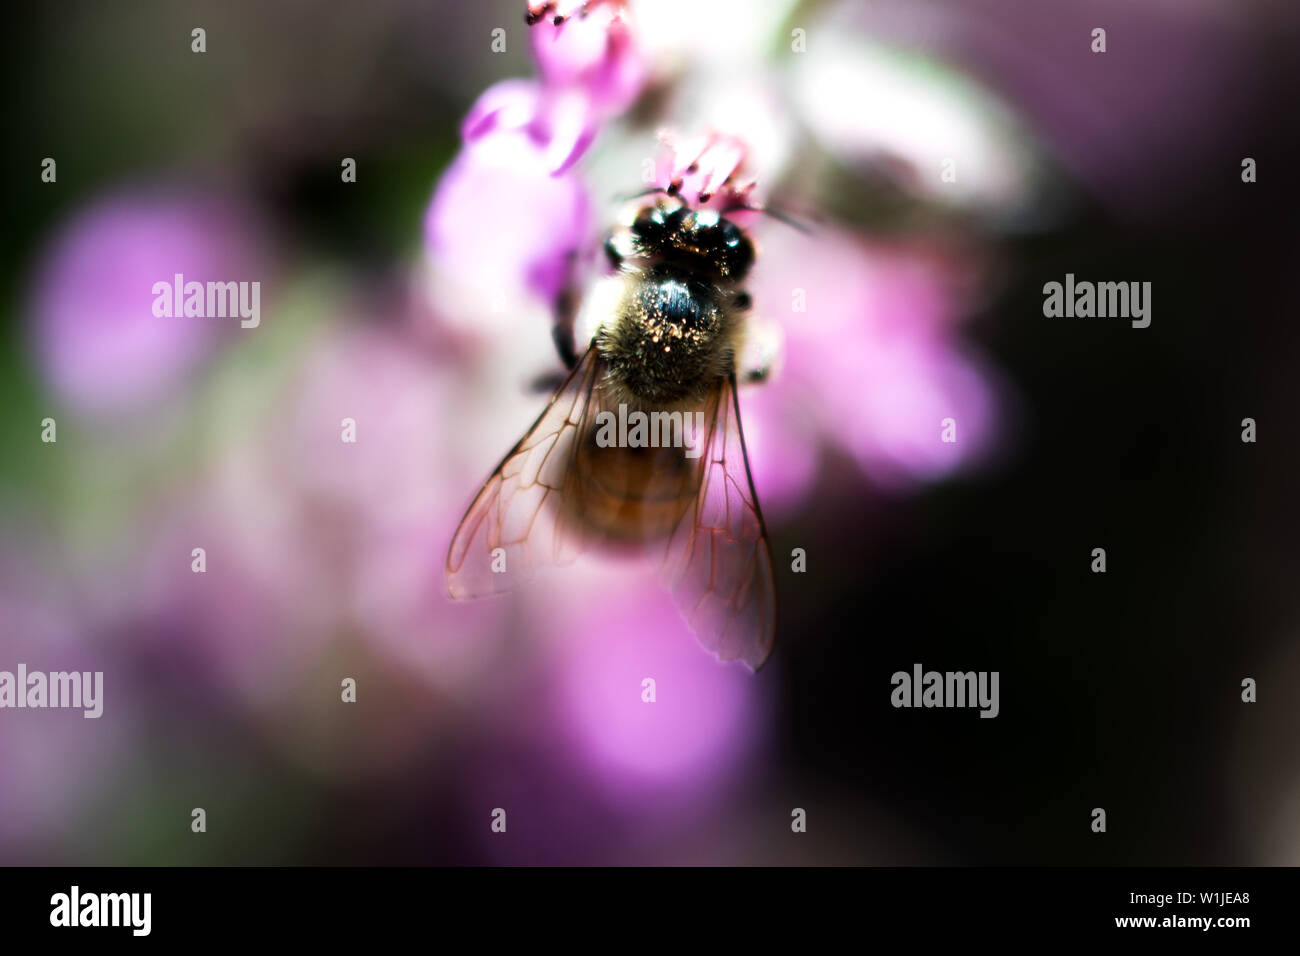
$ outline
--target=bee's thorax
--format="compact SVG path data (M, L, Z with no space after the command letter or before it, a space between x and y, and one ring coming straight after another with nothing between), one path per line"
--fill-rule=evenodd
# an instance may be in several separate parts
M734 351L732 339L735 325L716 288L676 270L657 268L629 281L616 315L600 329L596 344L608 368L609 385L634 403L657 407L691 402L715 389L719 380L731 373Z

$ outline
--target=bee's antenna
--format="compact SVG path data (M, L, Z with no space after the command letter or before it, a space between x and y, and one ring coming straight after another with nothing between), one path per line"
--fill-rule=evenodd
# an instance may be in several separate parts
M728 206L721 211L723 215L736 211L752 211L766 214L807 235L812 235L812 229L804 223L773 207L754 204L739 203Z
M740 202L729 205L720 210L721 216L736 211L750 211L762 213L780 221L802 233L812 235L812 229L806 224L773 207ZM676 196L678 192L675 182L667 187L653 186L634 194L615 197L619 202L627 202L647 196L657 194ZM702 195L701 199L708 199L707 195Z
M653 186L634 194L617 196L615 197L618 202L627 202L647 196L660 193L665 194L672 195L672 191L667 188L659 186Z

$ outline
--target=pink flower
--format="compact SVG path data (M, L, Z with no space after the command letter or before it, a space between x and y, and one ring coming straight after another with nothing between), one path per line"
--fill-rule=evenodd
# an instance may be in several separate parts
M529 5L530 39L538 64L540 80L505 80L488 89L471 108L461 128L464 147L440 181L424 220L426 248L436 268L435 299L452 324L478 325L486 316L516 317L519 301L538 300L549 307L567 286L578 251L591 240L589 193L571 168L591 147L601 123L631 105L645 84L646 68L620 0L589 3L537 3Z
M78 213L57 233L41 264L30 307L33 346L48 383L57 396L85 415L109 415L134 411L162 397L186 379L217 341L240 334L239 321L223 325L216 319L154 316L154 283L171 283L176 272L196 281L250 281L260 279L249 216L218 197L188 193L123 192L100 199Z
M436 292L441 310L451 323L475 324L482 315L493 314L506 321L517 315L516 302L532 299L549 304L566 284L572 259L589 236L590 206L585 188L568 167L586 147L587 134L583 118L572 114L582 103L547 100L536 83L514 79L493 86L475 103L463 125L464 147L440 181L425 217L426 247L436 267Z
M738 178L742 172L748 153L747 145L737 136L714 132L692 137L679 137L668 130L659 135L668 151L667 174L659 177L655 184L695 206L712 205L723 210L745 205L755 184L752 180L743 181Z
M546 627L557 647L559 722L586 768L596 775L600 788L622 801L639 797L644 801L698 799L739 770L742 758L758 745L764 729L755 712L758 690L750 674L705 655L667 596L642 580L653 581L653 570L630 564L568 577L568 584L548 583Z
M186 499L166 512L132 583L133 629L149 637L139 642L175 670L175 680L255 710L271 706L283 692L286 674L301 673L311 655L329 635L329 623L338 606L333 591L319 587L329 574L328 550L321 542L303 538L301 517L276 496L265 475L253 476L246 451L231 453L229 471L239 473L190 492Z
M25 664L29 672L102 672L99 701L100 717L87 719L84 708L3 709L0 717L0 856L8 863L21 863L25 848L42 849L62 838L66 853L85 853L70 836L80 831L77 809L112 786L115 766L126 759L136 711L130 668L119 649L86 639L87 622L70 605L74 589L43 553L45 543L32 538L31 529L6 526L0 567L0 669L15 675L19 664ZM54 862L47 856L31 861L46 864ZM9 547L22 541L21 550Z
M633 104L646 83L647 67L623 3L607 0L599 3L565 4L565 8L579 8L566 14L552 13L549 18L541 14L530 30L530 42L544 84L551 90L581 90L597 116L615 115ZM533 10L546 8L546 4L530 5L530 19L534 16ZM557 12L562 5L550 4Z
M523 592L517 619L528 622L527 642L547 653L547 665L529 680L513 672L508 707L496 707L479 725L480 751L463 772L467 806L480 813L491 807L508 807L512 829L519 822L519 838L501 842L484 828L481 851L501 863L555 862L616 862L631 849L680 836L719 811L729 792L744 785L769 734L764 697L774 691L745 672L704 655L669 600L653 585L654 571L640 562L612 565L602 556L550 574Z
M287 501L306 501L311 514L330 516L329 526L344 530L330 548L339 556L335 589L343 611L377 647L400 664L448 694L466 693L486 679L501 650L502 623L507 609L499 602L460 603L451 601L442 582L447 547L475 482L482 480L482 463L459 452L462 442L478 442L474 415L457 410L472 404L448 369L394 336L374 330L355 330L324 341L307 356L285 416L286 432L275 460ZM319 549L325 536L306 520L299 532ZM355 443L340 440L343 420L355 422Z
M821 464L828 451L854 460L875 486L897 491L977 465L995 448L1004 405L995 373L961 335L960 320L979 301L979 261L905 236L884 241L825 225L814 225L809 236L761 212L774 186L818 173L816 145L797 148L787 92L763 79L765 73L736 48L727 63L737 80L719 95L714 76L676 76L654 103L699 117L698 124L670 127L660 137L668 157L657 165L643 157L653 147L640 114L635 125L604 119L600 141L556 133L588 127L556 124L553 117L560 91L583 99L581 80L596 75L597 52L565 62L568 71L543 63L539 85L514 81L489 89L465 121L466 149L445 179L431 216L453 208L443 195L461 189L462 160L497 137L511 136L529 149L502 150L501 165L482 169L474 191L509 194L517 234L497 235L472 219L472 204L458 212L468 239L457 250L457 230L445 231L443 261L465 252L465 271L499 267L494 252L520 241L528 255L550 255L556 282L533 287L535 305L566 288L583 293L572 266L597 258L597 230L569 229L565 217L545 240L524 223L555 219L551 191L514 189L515 178L548 176L576 183L579 169L596 199L658 187L693 205L724 213L750 232L760 252L745 288L753 297L738 371L767 369L765 384L742 389L739 402L759 501L777 521L817 491ZM549 309L512 310L478 346L503 354L550 318ZM699 653L659 587L640 581L609 613L628 607L662 608L670 623L655 623L665 636L681 631L683 644ZM544 15L561 17L560 32L578 28L577 5L533 4L539 29ZM590 342L591 323L608 317L589 307L579 315L578 346ZM444 294L439 303L442 321L456 329L466 322ZM708 118L709 106L724 97L731 108L731 123ZM468 349L463 364L481 370L494 364L489 357ZM579 635L598 628L595 617L572 625ZM609 714L590 723L616 729L619 721ZM478 287L477 295L509 285L507 279ZM810 204L821 198L809 187L803 194Z
M769 510L800 501L814 475L819 446L837 446L854 459L875 483L896 489L917 481L932 481L982 461L996 443L996 411L1002 400L992 368L961 340L956 325L971 295L957 279L963 268L932 250L867 243L826 227L809 236L776 227L766 232L762 257L754 272L753 292L756 310L780 319L785 339L783 359L770 384L742 391L746 427L757 485Z

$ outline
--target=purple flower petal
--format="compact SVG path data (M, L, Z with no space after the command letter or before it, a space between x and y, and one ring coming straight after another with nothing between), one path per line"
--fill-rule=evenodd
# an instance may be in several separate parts
M536 297L549 304L566 284L572 258L589 235L590 204L584 186L566 167L585 145L583 122L562 126L558 137L553 136L557 116L538 112L546 107L535 85L511 80L488 90L466 119L466 144L440 181L425 219L426 247L435 260L446 283L477 293L480 300Z
M742 396L750 412L745 421L759 481L772 480L779 492L799 489L806 480L809 434L842 447L877 481L897 485L938 478L983 459L997 437L998 398L991 373L961 340L954 326L964 307L961 290L941 258L916 251L869 247L831 231L812 238L772 230L754 284L756 304L765 314L783 319L787 338L783 368L771 384ZM955 441L944 441L944 419L953 419Z
M564 724L581 758L605 790L643 800L666 791L679 799L704 796L715 785L736 772L739 763L761 740L762 728L754 723L756 685L745 669L721 664L703 651L666 593L655 583L653 572L627 563L606 571L583 563L547 585L549 628L561 644L559 692ZM654 680L655 703L646 703L647 679Z
M663 132L660 137L669 152L668 173L657 181L656 185L669 190L690 204L700 206L711 202L722 207L745 203L753 182L739 180L748 154L747 144L738 137L715 132L689 137L680 137L670 132Z
M587 15L556 24L551 20L542 20L530 29L530 40L543 82L550 88L565 89L579 88L600 114L608 116L622 111L634 102L645 85L648 66L622 10L622 3L607 3L591 7Z
M157 282L172 283L175 273L183 273L188 281L257 281L247 219L241 212L215 198L185 194L125 193L102 199L76 214L56 235L41 265L30 308L33 344L41 368L54 393L82 413L100 415L131 411L159 398L185 378L221 334L239 333L238 322L222 327L220 319L154 316L152 286Z

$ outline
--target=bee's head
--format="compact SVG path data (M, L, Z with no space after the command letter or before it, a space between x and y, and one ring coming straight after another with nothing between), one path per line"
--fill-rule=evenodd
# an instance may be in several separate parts
M754 248L748 236L737 225L711 209L697 210L675 199L662 199L639 210L631 225L631 231L640 250L646 256L670 260L689 267L694 271L710 273L725 281L737 281L747 273L754 260Z

